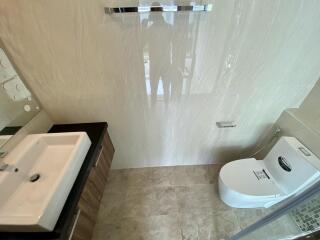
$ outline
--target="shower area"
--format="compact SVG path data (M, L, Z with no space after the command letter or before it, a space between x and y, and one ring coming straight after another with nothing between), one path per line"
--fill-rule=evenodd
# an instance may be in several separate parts
M307 239L311 239L315 240L320 238L320 182L318 182L302 193L295 197L288 199L285 203L281 203L280 206L276 206L272 209L273 211L252 225L249 226L237 234L231 237L231 240L253 240L257 239L272 240Z

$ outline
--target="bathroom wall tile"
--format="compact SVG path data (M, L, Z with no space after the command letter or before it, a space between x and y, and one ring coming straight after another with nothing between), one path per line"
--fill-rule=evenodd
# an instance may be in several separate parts
M314 87L310 93L300 106L300 110L304 113L305 116L311 120L314 126L319 133L320 131L320 111L318 106L320 99L320 81L319 79L317 83Z
M319 132L314 125L310 124L309 119L305 119L305 113L299 109L289 109L281 114L281 115L275 124L280 127L282 131L282 135L287 136L294 136L311 151L317 156L320 157L320 148L319 150L320 138Z
M299 106L319 77L320 61L319 1L221 1L209 0L214 5L212 13L182 13L105 15L103 7L112 4L121 5L152 4L153 1L127 0L123 1L51 0L33 1L15 0L0 0L0 36L6 48L25 77L26 81L55 122L75 122L108 121L110 134L116 149L112 168L131 168L157 166L195 165L227 162L235 159L255 145L286 108ZM231 129L217 129L216 121L234 120L238 127Z

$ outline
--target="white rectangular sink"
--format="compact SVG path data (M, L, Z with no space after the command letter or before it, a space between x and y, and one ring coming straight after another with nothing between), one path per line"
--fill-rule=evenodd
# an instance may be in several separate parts
M52 231L58 219L70 191L77 176L91 144L89 137L85 132L73 132L67 133L33 134L26 137L4 158L0 160L0 165L2 161L10 166L4 171L0 171L0 231L15 231L23 232L46 231ZM36 181L31 182L32 175ZM40 177L37 180L37 173Z

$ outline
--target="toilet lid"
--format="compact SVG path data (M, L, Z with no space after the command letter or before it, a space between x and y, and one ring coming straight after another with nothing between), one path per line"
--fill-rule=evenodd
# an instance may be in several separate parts
M271 198L278 197L285 194L277 187L271 175L267 170L264 164L263 160L257 160L253 158L248 159L243 159L230 162L223 166L220 172L220 178L226 186L235 191L242 194L259 197L264 197Z

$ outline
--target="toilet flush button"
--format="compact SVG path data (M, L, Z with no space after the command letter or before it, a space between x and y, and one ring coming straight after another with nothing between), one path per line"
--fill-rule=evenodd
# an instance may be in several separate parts
M306 156L308 156L308 157L312 155L303 147L302 147L297 148Z

